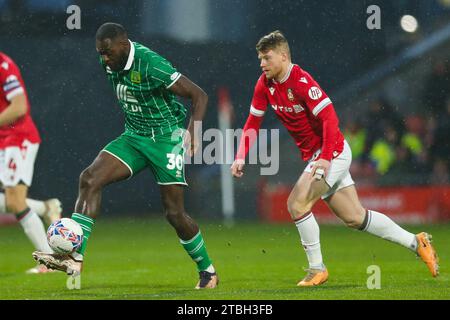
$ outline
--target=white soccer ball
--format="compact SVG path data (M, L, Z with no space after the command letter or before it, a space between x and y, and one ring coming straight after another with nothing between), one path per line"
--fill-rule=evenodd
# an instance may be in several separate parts
M56 221L50 225L47 231L47 237L48 243L55 253L63 254L67 254L71 253L75 251L81 246L83 239L83 231L79 223L69 218L63 218Z

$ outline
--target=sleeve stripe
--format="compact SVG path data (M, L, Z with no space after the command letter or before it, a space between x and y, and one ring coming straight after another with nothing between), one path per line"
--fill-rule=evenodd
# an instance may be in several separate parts
M256 109L253 105L250 108L250 113L256 116L261 117L265 114L265 111L260 110Z
M3 87L3 90L6 91L13 89L22 85L20 83L18 80L14 80L14 81L6 83Z
M314 116L316 116L327 106L332 103L331 101L328 97L323 100L314 108L312 112Z
M172 75L170 73L155 67L152 68L159 71L162 73L163 73L167 75Z
M173 83L171 83L165 88L169 89L176 81L178 81L182 74L177 72L175 73L178 73L175 78L172 82Z
M13 90L6 95L6 99L9 101L11 101L13 97L14 97L24 92L23 88L22 87L18 87L20 88L17 88Z
M165 81L161 79L152 75L150 75L151 78L157 80L161 82L163 82Z

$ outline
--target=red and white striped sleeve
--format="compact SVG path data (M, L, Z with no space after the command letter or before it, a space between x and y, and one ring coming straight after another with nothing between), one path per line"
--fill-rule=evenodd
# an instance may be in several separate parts
M24 89L20 81L20 73L18 67L14 64L9 61L3 60L0 64L0 82L1 94L5 97L7 101L11 101L14 96L24 93Z

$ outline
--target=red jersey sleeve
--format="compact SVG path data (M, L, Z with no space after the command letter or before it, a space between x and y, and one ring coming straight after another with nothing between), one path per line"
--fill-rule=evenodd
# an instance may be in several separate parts
M320 87L316 81L306 72L302 71L299 75L299 78L297 82L297 93L311 113L322 123L322 144L320 158L331 161L336 143L338 139L339 127L338 129L339 122L332 103L330 99L324 91Z
M255 87L250 109L250 113L244 126L242 135L236 156L236 159L244 159L251 148L255 141L263 119L268 104L268 100L265 91L265 83L262 75L258 80Z
M319 113L318 117L321 119L323 128L322 143L322 150L319 158L324 159L330 161L333 157L333 152L337 143L339 135L339 128L338 130L339 121L334 109L332 105L327 108Z
M320 112L327 107L332 104L331 100L327 95L320 87L317 82L313 79L309 73L304 71L300 73L299 72L296 90L297 93L303 101L306 106L313 115L317 117Z
M5 100L11 101L13 97L24 92L24 89L20 81L21 76L18 68L15 64L10 61L3 60L0 64L0 86L1 94L7 99Z
M256 140L258 133L262 123L263 117L254 115L250 113L246 122L244 126L243 131L237 153L235 159L245 159L246 156Z
M252 100L250 109L250 113L254 115L255 116L260 117L264 116L265 113L267 108L268 102L268 100L266 94L266 86L263 74L258 80L256 85L255 86L254 92Z

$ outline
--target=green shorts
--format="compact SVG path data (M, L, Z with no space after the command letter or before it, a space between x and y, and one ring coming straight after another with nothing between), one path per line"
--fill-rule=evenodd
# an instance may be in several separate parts
M163 185L176 184L187 185L185 178L184 163L184 151L182 141L181 129L179 133L171 134L158 137L147 137L125 132L116 139L108 144L102 151L109 153L126 165L131 172L131 176L135 175L142 170L148 167L150 168L158 184Z

